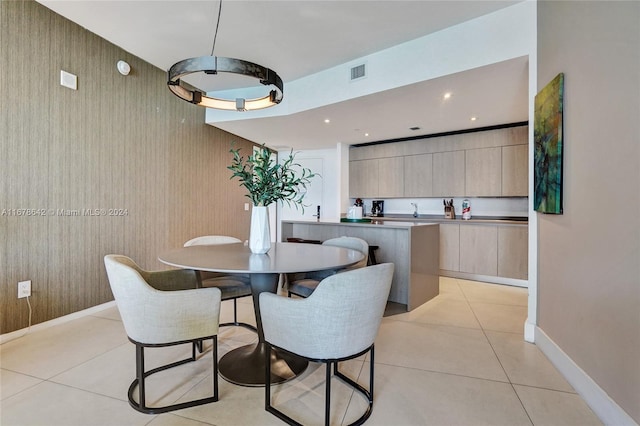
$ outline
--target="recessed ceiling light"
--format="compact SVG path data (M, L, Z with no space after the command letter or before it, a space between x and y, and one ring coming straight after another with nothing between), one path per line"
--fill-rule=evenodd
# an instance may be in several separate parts
M472 121L476 121L477 119L477 117L476 116L472 116L470 120Z
M330 123L330 119L326 119L325 118L324 123Z
M443 99L445 99L445 100L450 98L452 94L449 92L448 92L443 95Z
M364 136L367 137L369 136L369 133L365 133Z

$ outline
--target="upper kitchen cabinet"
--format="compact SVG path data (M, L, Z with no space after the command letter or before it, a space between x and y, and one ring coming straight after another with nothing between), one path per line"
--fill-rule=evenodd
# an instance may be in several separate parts
M390 143L384 143L350 148L350 197L383 198L416 197L526 197L528 193L528 125L520 123L503 127L451 134L426 136L420 139Z
M366 160L349 161L349 195L353 198L359 197L366 198L374 198L378 197L379 159L370 159Z
M524 144L522 145L502 146L502 196L528 196L528 145Z
M452 151L450 152L441 152L433 154L433 195L437 197L465 196L465 151Z
M420 155L404 156L404 197L429 197L433 196L433 154L418 154Z
M502 147L495 147L493 148L471 149L465 151L465 196L501 196L502 166Z
M404 168L404 162L403 157L389 157L391 158L370 159L350 161L349 166L349 196L353 198L359 197L364 198L387 198L402 197L404 189L404 177L402 172Z
M378 168L379 172L377 177L378 181L378 197L385 198L403 197L404 193L404 183L405 177L403 172L404 168L404 157L379 158Z

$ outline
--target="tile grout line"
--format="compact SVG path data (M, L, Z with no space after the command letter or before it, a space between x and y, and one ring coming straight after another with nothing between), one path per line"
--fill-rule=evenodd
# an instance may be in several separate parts
M520 404L531 424L534 425L534 423L529 413L515 388L515 387L509 375L503 365L493 345L487 335L485 329L480 321L477 316L475 311L472 306L472 305L463 289L460 286L460 290L461 290L474 316L478 322L483 334L501 368L503 371L507 379L509 384Z

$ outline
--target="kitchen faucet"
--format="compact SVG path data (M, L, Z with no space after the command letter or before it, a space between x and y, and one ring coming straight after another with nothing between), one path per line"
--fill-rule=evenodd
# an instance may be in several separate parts
M416 218L418 217L418 207L417 203L411 203L411 204L414 208L413 217Z

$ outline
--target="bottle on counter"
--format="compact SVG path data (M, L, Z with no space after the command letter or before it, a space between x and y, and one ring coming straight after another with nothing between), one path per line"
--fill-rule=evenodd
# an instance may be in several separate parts
M462 218L463 220L467 220L471 219L471 209L470 202L467 198L462 201Z

